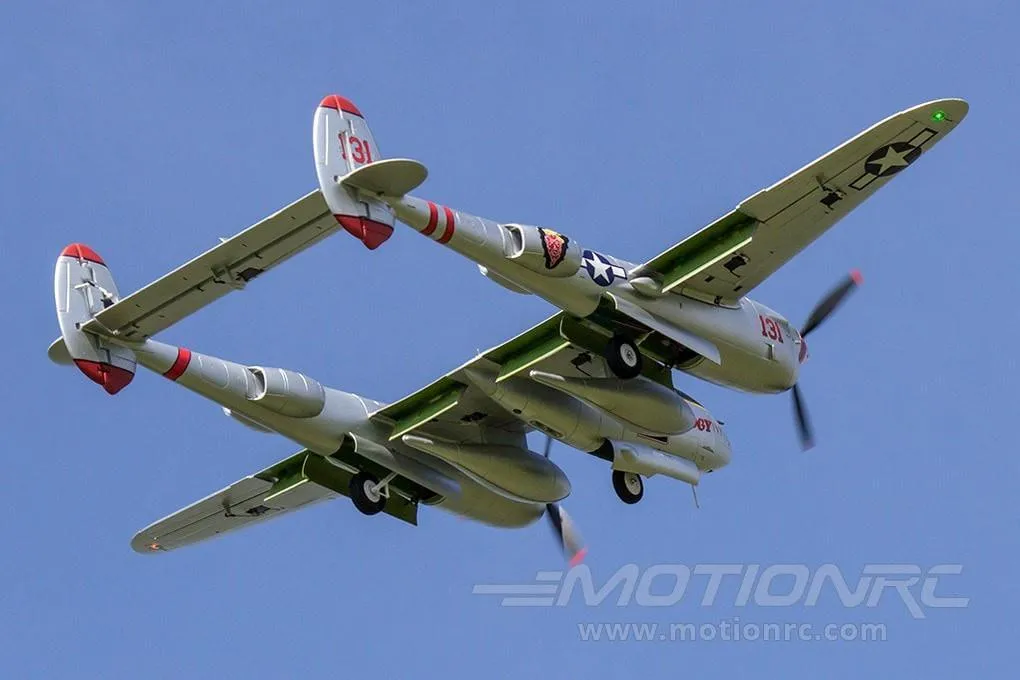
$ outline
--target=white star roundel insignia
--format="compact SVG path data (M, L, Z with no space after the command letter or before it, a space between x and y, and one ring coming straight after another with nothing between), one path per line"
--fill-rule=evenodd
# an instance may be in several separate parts
M867 159L865 165L865 171L880 178L893 175L909 165L921 154L921 149L906 142L896 142L876 149Z
M594 282L603 287L608 287L617 278L625 280L627 278L626 271L621 267L612 263L608 258L596 252L589 250L584 250L582 260L583 265L589 276Z

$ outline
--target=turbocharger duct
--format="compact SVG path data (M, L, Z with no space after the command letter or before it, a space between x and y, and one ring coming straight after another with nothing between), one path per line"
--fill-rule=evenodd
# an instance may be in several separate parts
M254 389L245 397L250 401L258 404L280 415L302 418L316 417L324 409L326 396L324 387L317 381L294 371L278 368L267 368L255 366L247 368L254 378Z

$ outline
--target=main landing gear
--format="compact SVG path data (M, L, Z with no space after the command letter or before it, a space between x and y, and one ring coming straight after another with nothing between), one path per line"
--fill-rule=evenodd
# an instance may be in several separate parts
M369 473L362 471L354 475L350 480L349 491L352 502L359 511L366 515L373 515L379 513L384 507L389 496L388 484L397 476L391 472L381 481L377 480L374 476Z
M615 470L612 474L612 480L614 489L620 500L627 504L634 504L640 501L643 496L643 479L639 474Z
M613 374L620 378L629 379L637 376L641 373L642 365L642 356L636 344L628 336L621 334L616 334L610 340L606 349L605 357L608 365Z

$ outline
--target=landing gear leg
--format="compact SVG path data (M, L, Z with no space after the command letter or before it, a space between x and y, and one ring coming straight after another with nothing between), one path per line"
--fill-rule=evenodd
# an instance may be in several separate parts
M612 373L618 377L626 379L633 378L640 374L642 367L642 356L636 344L627 335L617 334L611 338L606 349L605 357Z
M351 478L349 489L350 496L355 507L365 515L374 515L382 510L389 495L388 490L388 484L397 474L389 473L381 483L372 475L366 472L359 472Z
M635 473L627 472L617 470L612 472L612 480L614 489L620 499L627 504L634 504L640 501L643 496L643 480L641 476Z

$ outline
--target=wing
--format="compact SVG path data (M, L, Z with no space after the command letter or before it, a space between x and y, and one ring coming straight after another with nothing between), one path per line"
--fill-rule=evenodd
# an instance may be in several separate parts
M465 375L471 368L500 382L532 368L572 377L609 375L602 354L606 341L618 325L636 323L607 305L587 319L577 320L561 312L506 342L479 355L438 380L408 396L373 413L371 419L389 429L391 439L413 432L459 442L475 441L526 446L525 436L531 428L490 400ZM137 552L148 553L166 551L189 545L341 495L347 496L351 476L362 469L382 478L389 472L353 451L356 445L349 441L328 459L305 450L239 481L148 526L133 537L132 546ZM392 492L383 511L411 524L416 524L418 502L435 500L437 494L399 475L390 484ZM646 374L671 386L669 371L653 361L647 361ZM653 350L645 352L656 358Z
M97 314L95 319L85 324L84 330L121 336L131 340L140 340L164 329L232 291L243 288L246 283L273 267L338 230L339 225L330 212L320 192L316 190L183 265Z
M373 413L370 419L389 428L391 441L411 432L427 433L460 442L504 440L498 443L522 445L528 429L474 387L464 372L470 369L479 369L492 375L510 377L531 364L564 351L570 344L560 336L559 327L564 316L561 312L497 347L484 352L427 386Z
M608 340L619 327L640 325L608 303L586 319L576 319L564 313L556 314L521 334L481 354L427 386L373 413L370 419L389 428L391 441L409 433L421 433L458 442L481 441L525 446L524 435L531 429L489 399L474 385L480 375L499 383L532 368L570 377L609 376L609 370L602 358ZM673 358L656 352L656 346L642 347L655 361L645 362L645 375L672 387L670 371L662 365ZM468 370L474 374L468 379Z
M381 477L385 471L345 447L328 459L305 450L250 476L244 478L152 524L136 534L131 543L133 550L142 553L164 552L205 540L286 514L291 511L339 496L347 496L351 477L359 470L366 469ZM399 476L390 484L391 494L382 511L413 525L417 525L417 499L431 499L434 494Z
M629 278L650 277L663 292L675 289L692 296L727 305L744 296L784 264L948 134L965 117L969 105L960 99L945 99L922 104L889 117L781 181L741 202L733 211L633 271Z

